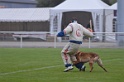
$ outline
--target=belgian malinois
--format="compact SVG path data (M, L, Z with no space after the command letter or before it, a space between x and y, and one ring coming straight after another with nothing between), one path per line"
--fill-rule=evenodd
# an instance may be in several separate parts
M84 52L78 51L75 55L77 59L77 60L74 64L81 62L85 63L89 62L90 70L91 73L93 69L93 65L96 61L98 65L106 72L108 71L103 67L102 61L99 56L98 54L94 53L91 52L91 53Z

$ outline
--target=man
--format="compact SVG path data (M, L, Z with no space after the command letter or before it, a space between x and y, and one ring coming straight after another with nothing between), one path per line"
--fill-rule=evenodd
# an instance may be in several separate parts
M62 50L61 53L62 58L66 68L64 71L65 72L69 71L73 69L72 63L76 62L77 60L75 56L75 54L79 49L80 45L82 44L83 36L85 35L91 37L93 36L93 33L88 30L81 25L82 24L77 23L76 19L73 19L72 22L73 23L71 23L62 31L57 34L57 37L62 37L68 34L69 34L69 41ZM85 67L82 62L75 64L76 67L81 71L81 70L85 70Z

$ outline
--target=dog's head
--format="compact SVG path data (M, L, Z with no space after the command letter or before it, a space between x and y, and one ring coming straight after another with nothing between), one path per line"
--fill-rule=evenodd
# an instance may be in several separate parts
M78 51L74 54L77 56L82 52Z
M82 53L81 51L77 51L75 55L78 61L79 59L80 61L80 55L81 57Z
M86 54L86 53L81 51L77 51L75 55L79 55L78 56Z

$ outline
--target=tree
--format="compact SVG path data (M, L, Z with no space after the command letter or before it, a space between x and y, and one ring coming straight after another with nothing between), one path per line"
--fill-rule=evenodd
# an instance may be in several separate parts
M38 4L37 3L37 7L52 7L56 6L66 0L37 0Z
M101 0L104 2L108 4L109 5L111 5L115 3L116 2L118 1L116 0Z
M37 0L38 4L37 2L37 7L54 7L63 2L64 1L66 0ZM101 0L104 2L108 4L109 5L111 5L115 3L116 2L118 1L116 0Z

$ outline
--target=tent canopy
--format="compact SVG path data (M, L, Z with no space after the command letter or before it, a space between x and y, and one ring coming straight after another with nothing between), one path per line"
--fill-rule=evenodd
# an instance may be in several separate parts
M112 9L117 10L117 2L115 3L111 6L107 9Z
M49 19L49 9L51 8L3 8L1 9L0 10L0 22L25 22L40 21L48 21Z
M104 9L108 8L110 6L108 5L102 1L100 0L67 0L62 3L55 7L50 9L50 29L51 33L55 32L59 32L60 31L62 27L61 26L62 17L64 12L77 11L91 12L92 13L93 21L94 19L94 23L95 25L96 18L97 16L96 17L96 13L98 15L102 15L101 16L104 14ZM102 17L99 17L101 19L97 19L99 18L96 19L100 20L100 22L101 24L99 24L101 28L104 26L102 26L102 22L101 22L103 20Z
M60 12L73 11L84 11L95 12L99 10L99 9L102 10L100 9L104 9L110 6L107 5L107 4L100 0L67 0L65 1L59 5L51 9L52 14L53 13L58 12L59 13Z

